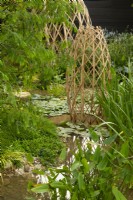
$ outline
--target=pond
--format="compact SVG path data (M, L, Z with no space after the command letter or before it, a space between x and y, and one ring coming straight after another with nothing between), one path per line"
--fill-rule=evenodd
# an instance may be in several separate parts
M20 172L18 169L18 173L7 173L3 176L4 182L0 187L0 200L42 200L46 199L45 200L49 199L48 197L33 195L33 193L31 194L27 191L28 183L28 182L32 180L36 183L39 183L46 182L45 176L40 176L36 177L31 174L24 172ZM76 150L76 142L75 144L76 138L79 138L81 143L85 146L87 141L87 132L85 132L85 128L82 126L81 128L78 124L77 126L70 123L68 123L63 127L59 126L58 129L59 135L64 137L61 137L61 138L67 145L67 158L65 162L67 162L67 164L70 164L73 160L73 152L77 151ZM81 136L80 134L81 132ZM86 137L85 135L86 133ZM84 134L84 138L83 136Z
M28 193L27 189L28 181L33 179L32 177L21 175L17 175L16 173L16 175L12 173L11 173L7 175L2 176L4 181L2 185L1 183L0 190L0 200L28 200L28 196L31 196L30 193ZM33 197L33 194L32 195Z
M68 165L69 164L74 161L73 160L73 154L76 150L76 138L79 138L81 144L82 144L83 148L86 148L87 141L90 140L90 134L88 128L85 127L84 124L80 124L76 125L70 122L70 118L68 109L67 105L67 101L66 97L62 98L63 99L51 97L38 95L39 94L36 94L32 96L32 100L34 104L34 105L38 107L38 109L42 110L45 116L50 117L50 118L54 123L58 124L57 130L58 134L61 138L62 141L66 144L67 148L67 157L66 161ZM36 177L32 174L27 172L17 173L9 173L11 172L7 173L3 176L4 182L0 187L0 200L29 200L36 199L34 200L48 199L48 197L44 197L31 194L27 191L28 184L29 180L32 180L36 182L41 182L45 181L45 177L43 176Z

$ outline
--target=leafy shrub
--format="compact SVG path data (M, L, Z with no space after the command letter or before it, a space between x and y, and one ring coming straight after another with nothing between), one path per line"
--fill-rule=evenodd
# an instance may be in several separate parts
M66 47L60 40L60 52L55 51L48 45L47 40L49 36L44 33L44 28L46 24L53 23L57 24L62 22L71 27L71 23L70 23L66 13L72 14L71 13L77 5L74 3L70 4L69 0L64 0L61 2L57 1L53 3L53 0L45 1L46 5L46 9L44 10L44 0L34 1L26 1L24 0L20 1L18 0L12 1L6 0L8 1L2 1L1 12L2 10L1 23L1 31L2 33L0 37L2 50L1 54L2 60L2 72L6 74L9 78L12 84L22 86L32 87L32 78L35 74L39 75L40 81L39 87L44 89L48 85L53 78L56 73L62 73L61 67L64 73L67 66L70 65L70 60L65 57L69 57L68 56L65 51Z
M45 152L49 150L50 152L51 150L51 155L45 154L44 161L42 162L44 162L48 160L53 162L56 156L59 154L61 146L62 146L56 133L56 128L53 124L53 123L46 119L41 114L36 111L34 107L27 105L23 104L19 104L19 106L15 108L7 108L3 109L1 113L1 128L2 132L0 138L2 142L2 149L4 149L8 147L13 144L14 141L19 141L19 143L25 151L30 153L34 156L41 156L41 151Z
M30 101L28 102L16 98L13 93L9 81L8 77L2 73L0 73L0 83L1 81L0 89L0 93L1 97L0 102L0 134L1 150L1 154L4 155L8 148L12 148L12 150L23 151L30 153L34 156L41 156L41 151L44 156L42 162L48 164L53 163L61 150L62 144L57 134L55 125L50 121L44 117L42 113L38 112L37 108L34 107ZM47 154L48 151L52 153Z
M133 37L132 33L120 33L122 34L117 34L112 37L108 40L108 44L110 55L111 55L112 65L116 70L119 73L128 74L128 62L130 58L131 60L133 53Z
M131 136L127 142L117 131L112 137L112 132L109 137L103 137L102 135L99 137L95 131L91 131L91 139L88 143L87 147L84 151L78 142L78 150L74 155L74 162L69 165L71 166L64 165L61 169L57 168L53 168L49 170L48 183L41 184L37 185L32 185L31 191L38 193L42 193L49 192L50 196L50 199L57 199L58 197L61 199L69 199L76 200L91 199L96 200L100 199L105 200L107 199L112 200L115 198L117 200L119 199L126 200L126 199L122 193L125 194L127 189L133 187L133 178L130 176L133 172L133 163L130 159L131 154L132 156L131 147L129 143ZM121 145L117 145L117 138L121 138ZM58 180L58 175L61 174L63 179ZM69 190L70 198L66 197Z
M21 145L25 151L31 154L36 157L37 156L39 156L40 159L42 164L46 166L47 165L51 165L57 164L57 160L56 159L59 154L60 154L62 146L63 146L57 137L57 136L52 135L52 136L48 134L48 135L41 136L35 139L29 140L25 140L21 142Z
M50 67L46 67L44 71L42 71L39 75L39 83L37 87L41 89L45 89L46 90L48 86L49 86L51 82L54 78L55 74L56 76L57 71L51 67L50 69Z
M57 135L55 126L33 107L30 103L23 102L13 96L13 89L21 86L33 87L33 77L36 76L40 79L39 86L41 88L46 88L50 83L54 76L59 73L65 73L65 69L72 64L65 53L66 45L60 42L60 50L58 54L48 45L47 40L48 36L44 34L44 28L46 24L53 23L64 23L68 26L71 26L68 16L66 17L67 13L71 14L77 5L74 2L70 7L70 3L68 0L52 2L53 0L46 1L47 8L44 12L44 0L32 1L7 0L1 2L1 9L2 13L1 20L1 37L0 35L2 49L1 56L2 60L0 62L0 114L0 136L2 152L4 153L10 146L14 146L14 148L19 148L32 153L32 155L46 155L42 162L53 162L60 150L62 145ZM42 145L40 141L44 141Z
M48 86L47 85L47 90L48 94L52 95L56 97L65 96L66 95L65 86L61 84L58 84L54 83L56 84L52 84Z

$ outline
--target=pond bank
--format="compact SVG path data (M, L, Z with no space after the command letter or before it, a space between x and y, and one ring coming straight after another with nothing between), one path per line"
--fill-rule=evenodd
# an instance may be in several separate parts
M19 175L11 173L12 174L7 174L3 175L3 184L1 184L0 189L0 200L27 200L25 199L29 196L35 197L36 196L32 194L32 195L27 191L27 187L29 180L34 180L34 178L27 173L28 174L23 175Z

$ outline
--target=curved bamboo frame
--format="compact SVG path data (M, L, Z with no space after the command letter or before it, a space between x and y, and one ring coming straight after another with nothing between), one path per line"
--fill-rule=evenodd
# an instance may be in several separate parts
M102 84L106 85L106 81L107 81L109 77L110 57L107 46L102 29L99 27L93 28L90 17L87 9L83 1L84 0L70 0L70 5L71 15L65 14L71 25L72 26L67 26L66 22L54 24L52 23L46 25L44 29L45 33L48 37L46 37L47 43L54 50L55 50L58 55L60 51L60 42L66 42L66 52L70 54L70 55L74 60L74 64L72 68L67 70L67 80L66 85L68 104L71 117L72 121L76 122L77 121L83 121L87 120L89 124L92 123L87 115L93 114L97 114L101 111L98 105L96 105L95 98L95 89L99 87ZM76 8L72 11L71 4L75 3L74 4L78 5L79 4L82 9L80 10ZM69 47L69 41L71 41L71 45ZM78 31L74 32L75 28Z
M88 120L88 123L92 123L88 115L93 114L99 114L100 110L98 105L96 105L95 98L95 94L96 88L100 87L102 83L106 87L106 82L110 77L110 57L105 38L102 29L99 27L94 28L93 26L89 26L85 27L81 27L79 30L73 43L73 47L71 53L72 57L73 57L75 62L75 66L67 72L67 93L68 103L72 121L76 122L77 121L84 121Z

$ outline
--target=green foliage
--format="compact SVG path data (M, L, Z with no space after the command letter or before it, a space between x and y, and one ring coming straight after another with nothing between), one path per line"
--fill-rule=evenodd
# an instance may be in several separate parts
M117 200L126 200L126 199L123 195L117 188L118 187L113 186L112 191L116 199Z
M58 196L62 200L66 199L67 191L71 192L70 193L70 199L74 200L81 199L91 199L96 200L100 199L104 200L108 199L110 200L119 199L124 200L127 198L121 193L125 193L126 189L133 187L133 180L132 176L130 176L133 172L133 163L130 157L132 154L132 148L126 140L122 136L120 139L122 144L118 145L117 140L120 136L120 135L117 131L117 135L113 141L107 144L106 141L107 139L111 141L112 139L112 132L109 137L102 136L94 140L94 142L92 138L88 143L87 148L83 151L79 143L77 143L78 150L74 155L74 162L70 164L70 166L65 165L60 169L57 168L53 169L49 169L50 173L48 176L49 183L45 184L33 185L31 189L34 192L38 193L42 193L49 192L51 199L57 199ZM58 180L57 177L62 173L62 179ZM64 149L62 153L64 155ZM58 188L58 194L56 189ZM94 130L93 133L94 136Z
M47 88L50 84L52 80L53 80L55 75L56 75L56 71L54 70L53 69L53 68L46 67L45 70L42 71L39 75L39 81L40 79L39 83L38 88L43 89L47 89Z
M35 73L39 73L46 65L50 67L50 63L55 60L55 56L53 50L46 50L45 45L43 42L43 31L46 19L42 12L43 8L43 0L37 1L15 1L9 1L7 4L3 3L3 10L2 8L3 13L1 42L2 48L3 71L7 74L12 82L19 84L19 83L24 84L30 83L31 78Z
M0 171L6 168L12 167L17 165L16 164L20 166L23 162L24 164L24 158L23 160L24 154L25 153L18 151L14 150L14 151L11 149L9 148L5 150L0 156Z
M46 87L50 82L56 73L62 73L61 67L65 71L67 66L70 65L70 59L67 59L68 56L65 51L66 45L59 40L60 48L59 52L54 51L47 43L47 37L50 37L44 32L44 28L46 24L53 23L57 24L61 23L65 23L67 26L71 27L67 14L71 15L77 6L74 2L70 4L69 0L57 1L50 0L45 2L43 0L35 1L16 0L6 1L3 0L1 8L1 23L1 37L0 35L2 54L1 52L2 62L2 72L8 75L10 81L15 85L24 85L32 87L32 76L39 74L40 82L39 86L46 89Z
M112 65L116 70L118 73L122 72L124 74L128 74L128 64L129 58L132 58L133 52L133 37L132 33L120 33L122 34L117 34L110 38L108 42L109 51L111 56L112 61Z
M63 42L59 41L59 51L57 52L50 47L47 42L47 37L50 37L44 33L44 25L51 23L58 24L62 22L73 29L66 14L71 15L77 6L74 2L70 5L69 0L57 1L50 0L45 2L45 6L43 0L35 1L16 0L6 1L2 0L0 8L1 12L1 37L0 35L2 53L1 51L0 72L0 116L0 135L2 155L10 147L26 151L35 156L39 156L42 158L42 162L46 164L54 162L61 149L62 145L57 135L55 126L50 122L44 118L43 114L38 112L34 107L31 102L24 102L14 96L13 89L21 86L34 88L33 77L37 77L40 81L36 82L41 89L46 89L56 74L65 73L66 67L70 67L72 64L70 57L66 51L66 47L69 47ZM56 96L63 92L61 87L57 87Z
M4 155L8 148L12 148L12 150L23 151L30 153L34 156L40 156L40 158L43 158L42 161L43 164L49 164L54 163L56 158L60 152L62 145L57 135L56 128L54 124L43 116L43 114L34 107L30 101L29 102L23 101L15 97L11 87L9 81L8 77L2 73L0 73L0 80L1 84L0 91L1 96L0 103L0 134L1 150L1 154Z
M12 145L16 145L13 141L17 141L17 144L18 145L25 151L32 154L34 156L38 156L42 158L43 157L42 161L44 165L50 163L48 164L55 162L55 159L60 152L61 144L58 137L57 136L56 131L56 127L50 121L46 119L31 106L25 105L19 103L19 105L15 108L8 108L8 111L6 108L2 110L1 121L1 134L0 139L2 143L2 149L6 149L8 146Z
M105 90L103 89L100 96L99 97L99 102L103 110L103 114L105 118L106 121L113 122L114 124L114 128L119 132L121 132L122 131L125 137L132 136L133 134L133 108L132 104L133 100L133 92L132 94L133 88L133 81L131 72L129 75L129 79L124 76L122 76L122 79L118 79L120 78L114 73L114 76L112 73L112 79L108 85L107 83L107 89ZM119 81L121 80L122 82Z
M52 135L45 135L43 136L39 136L38 138L30 140L25 140L21 142L21 145L23 149L27 152L32 154L34 156L39 156L40 159L42 164L46 166L47 164L48 166L52 164L52 165L57 164L57 160L56 159L58 155L59 155L61 151L62 145L57 136Z
M61 84L55 84L57 83L53 84L55 83L52 84L48 86L47 85L47 90L48 94L52 95L56 97L65 96L66 95L65 86Z

